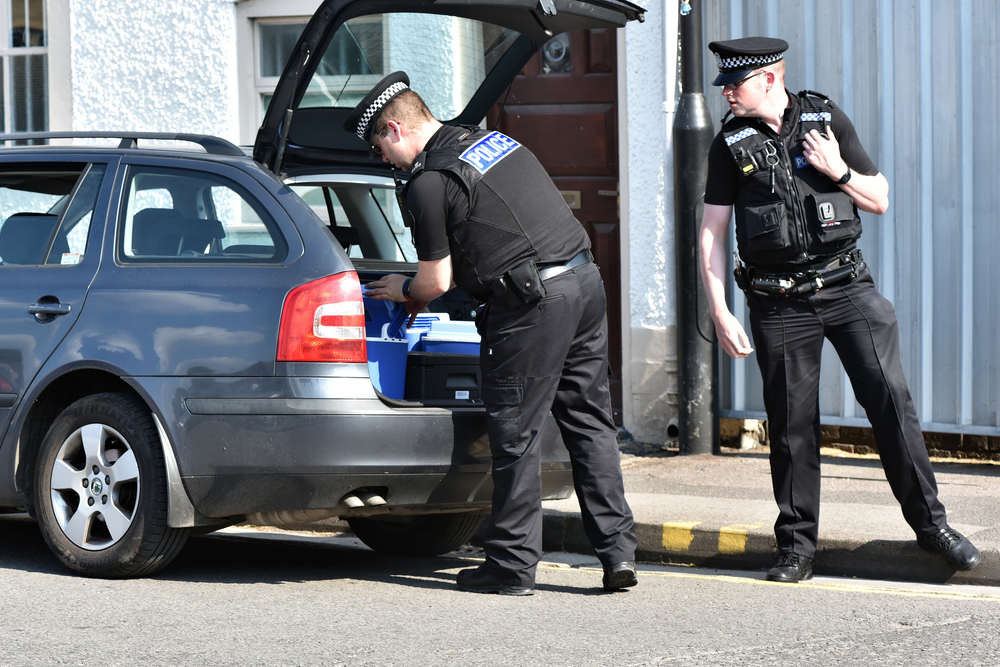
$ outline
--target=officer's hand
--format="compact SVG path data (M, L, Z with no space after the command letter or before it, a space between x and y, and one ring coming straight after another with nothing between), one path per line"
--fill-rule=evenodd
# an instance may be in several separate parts
M364 296L377 300L388 300L398 302L406 302L407 300L402 293L403 284L409 277L399 274L389 274L377 280L370 282L365 285L365 289Z
M410 300L403 303L403 306L410 316L407 323L407 328L412 327L418 314L424 311L429 302L413 300Z
M838 141L834 135L832 127L828 126L826 132L828 138L824 138L816 129L811 130L805 135L803 155L810 165L834 180L840 179L848 169L846 162L842 159Z
M729 356L735 359L744 358L754 351L750 344L749 339L741 323L730 313L726 313L715 321L716 334L723 349Z

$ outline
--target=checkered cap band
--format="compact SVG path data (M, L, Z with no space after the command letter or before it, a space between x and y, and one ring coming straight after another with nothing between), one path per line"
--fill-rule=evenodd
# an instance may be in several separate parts
M719 70L724 72L727 71L738 71L756 68L768 65L783 60L783 53L776 53L765 55L743 55L727 58L722 58L718 53L716 56Z
M745 128L744 129L730 136L726 137L726 142L727 146L731 146L736 143L748 137L759 133L754 128Z
M817 113L802 113L800 116L800 122L819 122L823 121L830 122L832 121L832 114L828 112L821 112Z
M396 82L388 87L364 112L359 121L356 132L359 137L364 141L366 131L369 123L378 113L387 102L397 94L408 88L406 84L402 82Z

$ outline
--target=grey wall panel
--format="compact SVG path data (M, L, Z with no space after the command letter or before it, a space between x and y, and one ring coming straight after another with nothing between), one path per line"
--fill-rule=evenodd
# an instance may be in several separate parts
M933 379L930 390L921 391L922 398L931 397L932 405L929 412L923 404L922 415L929 413L934 422L953 423L957 422L958 357L955 352L960 342L959 333L962 303L960 288L961 246L960 171L961 161L959 100L959 57L961 41L955 8L936 2L930 5L930 19L935 42L939 40L952 48L935 48L931 56L931 80L922 82L922 87L930 93L932 136L931 150L933 155L930 180L920 183L923 188L931 187L932 205L930 220L931 236L927 259L922 257L924 270L930 272L934 279L925 289L930 289L931 317L930 365ZM920 15L922 20L927 14L922 5ZM922 25L921 36L925 33Z
M988 275L983 283L974 268L995 265L1000 261L1000 226L996 222L1000 208L1000 172L997 148L1000 144L996 116L1000 95L996 73L1000 68L1000 51L997 47L997 36L1000 32L1000 12L994 0L977 0L973 5L970 18L972 38L968 47L971 64L971 89L962 98L972 103L971 143L973 147L971 166L972 178L967 180L972 196L972 266L973 270L971 356L972 378L967 391L971 394L970 423L1000 425L1000 348L998 344L1000 328L1000 282Z
M972 64L976 103L973 108L974 146L980 143L999 145L995 117L1000 98L995 72L1000 68L997 49L989 47L996 44L996 35L1000 33L1000 13L992 0L982 0L974 4L972 15L973 37ZM996 338L974 334L972 354L974 374L970 389L973 399L971 419L973 423L1000 425L1000 415L997 406L1000 401L1000 356ZM1000 172L995 151L979 150L974 153L972 187L974 194L973 221L995 219L1000 208ZM974 332L987 331L1000 332L1000 282L992 281L976 286L973 295ZM997 262L1000 245L1000 225L974 224L973 239L973 266L982 266Z
M924 429L1000 435L1000 126L995 119L1000 97L997 73L1000 69L1000 11L995 0L960 0L944 3L931 0L703 0L705 42L751 35L779 36L789 42L786 81L789 90L812 89L828 94L851 116L866 150L890 182L890 208L885 216L862 215L865 231L860 244L882 293L895 305L899 319L903 364ZM736 362L724 356L721 401L724 416L763 416L762 388L754 354ZM820 405L824 424L868 424L832 347L826 344L821 374ZM706 54L706 92L713 117L719 122L727 108L718 90L708 85L715 75L714 58ZM731 283L731 304L735 315L747 323L744 299Z
M921 191L919 186L922 161L921 148L918 24L915 2L895 2L887 22L881 22L882 33L891 32L894 39L893 62L883 64L883 69L893 71L893 96L882 103L892 107L892 126L886 130L896 138L894 154L885 157L894 167L893 177L890 181L890 210L881 220L882 226L891 226L895 231L895 251L889 249L887 253L895 264L895 289L885 295L895 304L900 327L903 366L916 401L920 396L915 390L921 383L921 352L920 229ZM906 53L905 59L895 56ZM869 223L869 231L876 232Z

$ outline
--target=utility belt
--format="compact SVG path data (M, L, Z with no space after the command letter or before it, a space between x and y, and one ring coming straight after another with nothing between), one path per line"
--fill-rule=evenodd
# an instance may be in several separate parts
M746 267L735 252L733 253L735 262L734 276L737 286L745 292L753 291L759 294L789 296L817 292L825 287L855 278L864 266L861 250L857 249L812 266L803 271L792 273L768 273L752 267Z
M540 301L546 294L543 282L579 266L592 262L593 258L592 252L588 249L579 253L567 262L563 264L543 266L540 270L533 260L528 260L508 271L492 283L491 290L494 298L501 299L514 309L524 305L529 305Z

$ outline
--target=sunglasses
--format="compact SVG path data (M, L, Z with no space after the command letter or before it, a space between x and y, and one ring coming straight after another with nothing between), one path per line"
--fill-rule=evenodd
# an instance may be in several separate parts
M765 70L760 70L755 73L748 76L736 82L723 85L723 88L729 88L734 91L739 89L742 85L751 79L759 75L767 73Z
M383 134L373 137L373 140L370 146L370 150L374 153L379 156L383 156L384 154L380 147L378 145L381 140L388 134L384 133Z

